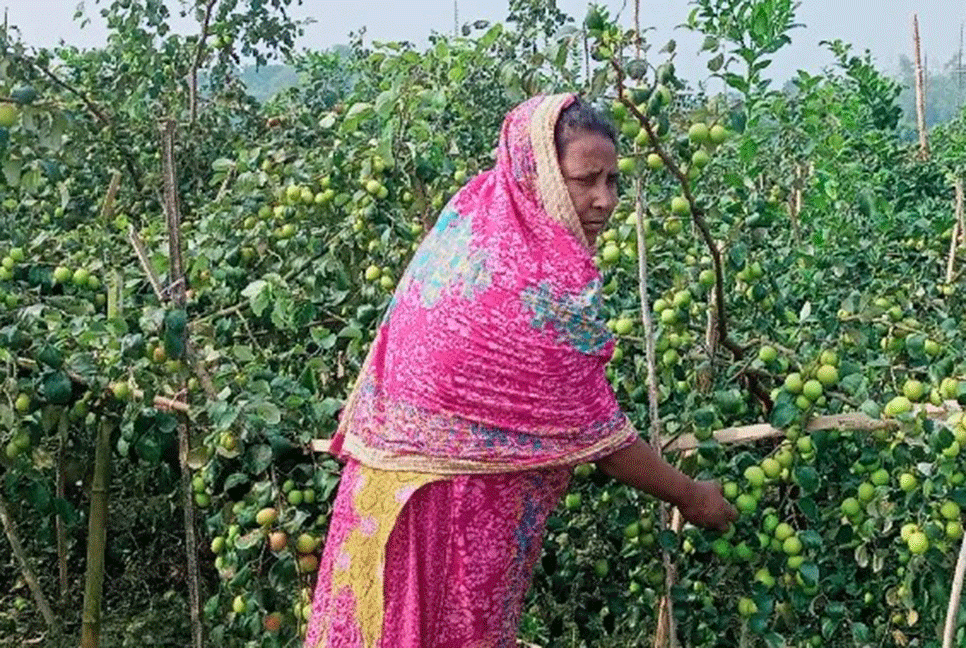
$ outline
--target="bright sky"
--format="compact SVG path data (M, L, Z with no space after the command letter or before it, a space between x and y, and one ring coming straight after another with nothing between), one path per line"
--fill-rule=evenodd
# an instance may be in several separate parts
M827 0L802 0L797 18L807 27L793 31L793 44L776 57L773 70L778 78L788 78L798 67L816 71L830 62L830 57L818 44L821 40L839 38L853 43L858 50L871 49L881 68L895 70L901 54L911 55L911 15L918 11L925 53L931 69L939 69L959 49L961 24L966 20L966 3L961 0L852 0L840 3ZM346 41L348 33L366 25L368 39L421 41L433 31L453 31L454 0L406 0L389 10L390 4L355 0L305 0L295 11L297 16L314 18L317 22L309 27L300 45L307 48L322 48ZM108 0L86 0L81 3L93 23L82 29L73 18L77 0L0 0L0 6L5 6L9 23L18 26L28 44L53 45L60 40L81 46L97 46L105 41L106 29L98 14ZM642 23L656 28L649 38L660 47L671 37L679 41L678 67L687 78L703 74L704 62L694 59L697 43L685 31L674 28L686 19L691 6L684 0L641 0ZM495 21L506 18L507 0L456 0L460 23L480 18ZM586 12L586 0L557 0L560 9L580 20ZM628 25L632 17L633 0L604 0L614 12L622 9ZM180 22L178 28L193 31L197 28L189 22ZM168 0L174 14L181 3L177 0Z

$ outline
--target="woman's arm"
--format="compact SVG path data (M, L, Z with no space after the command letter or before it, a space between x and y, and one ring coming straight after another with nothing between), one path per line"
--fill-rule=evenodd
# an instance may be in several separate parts
M720 485L715 482L695 481L669 464L643 439L638 439L635 443L598 461L597 466L608 475L628 485L676 506L687 521L699 526L726 531L730 523L738 519L737 510L723 497Z

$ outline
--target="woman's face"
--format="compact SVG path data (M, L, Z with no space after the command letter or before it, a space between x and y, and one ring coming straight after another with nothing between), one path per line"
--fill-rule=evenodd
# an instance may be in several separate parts
M561 171L578 217L588 242L594 243L598 234L603 230L618 201L617 190L618 171L616 150L612 141L604 135L585 131L578 131L569 139L559 160Z

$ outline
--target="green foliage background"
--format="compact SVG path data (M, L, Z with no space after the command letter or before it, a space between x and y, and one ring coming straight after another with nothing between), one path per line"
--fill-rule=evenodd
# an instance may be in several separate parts
M963 119L958 115L932 132L933 156L922 160L902 124L901 87L843 42L828 43L837 63L826 71L802 71L780 92L766 80L769 60L795 30L795 3L785 0L694 0L684 21L703 37L709 76L725 81L729 94L711 97L674 73L675 43L646 44L596 8L576 22L542 1L511 2L507 25L468 24L460 37L436 36L427 47L356 41L338 52L293 52L298 28L279 7L216 1L204 39L170 33L167 6L154 0L120 0L105 5L112 36L104 49L32 50L8 35L1 41L0 94L16 112L1 132L0 423L2 493L64 632L46 635L8 547L1 549L0 577L14 585L0 596L0 632L12 646L43 636L50 646L77 643L95 429L101 420L115 421L103 645L190 645L182 507L187 496L198 509L204 626L210 646L296 646L314 576L311 552L297 551L296 538L324 539L340 466L308 449L313 439L328 438L396 281L440 209L466 178L490 166L501 120L510 106L539 91L582 90L619 125L625 177L621 204L599 246L610 325L619 332L619 351L607 371L620 400L644 435L658 423L664 437L697 436L697 453L673 458L692 475L729 482L748 509L727 539L686 527L679 535L660 528L655 503L606 479L590 467L577 468L570 495L551 519L520 635L544 646L640 646L656 632L658 599L672 595L680 639L687 646L937 645L958 541L948 502L966 507L962 454L966 428L955 419L896 413L890 404L912 379L926 385L924 400L952 408L965 400L963 251L952 282L945 277L954 217L952 183L963 174ZM158 300L133 250L131 232L143 241L150 266L164 283L170 271L163 209L158 119L168 115L180 123L175 153L189 297L185 310ZM637 268L639 244L646 244L656 329L658 417L651 421ZM878 421L888 406L892 428L806 431L813 416L861 413ZM785 431L786 436L732 447L718 444L712 431L765 421ZM835 351L838 379L810 400L785 385L789 373L811 378ZM711 272L723 299L725 338L715 345L706 335ZM181 492L176 429L190 427L192 493ZM68 595L58 601L56 520L64 526ZM842 508L879 470L888 476L853 515ZM774 536L779 522L789 523L804 549L796 562ZM288 65L238 73L243 57L277 56ZM689 134L695 122L726 128L719 145ZM667 593L659 550L670 550L679 578ZM187 399L188 418L155 407L155 397ZM916 554L900 532L915 523L930 547ZM749 478L768 458L782 469L765 483ZM113 172L122 178L114 210L102 210ZM656 147L682 174L648 165ZM268 506L280 512L269 530L254 520ZM693 201L684 215L669 206L686 189ZM267 531L287 533L284 549L269 549ZM197 119L191 120L191 78L199 78ZM641 186L643 227L638 237L634 201ZM280 632L263 628L271 614L281 615ZM899 488L902 473L916 475L916 488ZM650 140L634 110L661 136ZM185 330L195 353L189 357L180 336Z

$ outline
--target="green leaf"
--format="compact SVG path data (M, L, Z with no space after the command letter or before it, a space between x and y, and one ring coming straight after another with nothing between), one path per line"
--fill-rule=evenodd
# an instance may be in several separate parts
M715 410L709 406L696 410L693 415L695 426L702 428L707 428L712 426L716 417Z
M830 639L835 636L840 620L831 618L824 618L822 621L821 631L823 638Z
M180 359L184 356L186 348L184 336L183 332L179 333L174 331L173 329L165 328L163 337L163 341L165 352L169 359Z
M794 403L786 402L776 404L772 411L770 419L770 424L774 427L780 429L785 429L796 421L799 417L800 411Z
M248 468L249 473L257 475L262 473L268 468L272 461L273 454L271 448L268 444L258 444L250 447L245 454L245 462Z
M260 529L255 529L247 533L238 537L235 542L236 549L243 551L257 546L264 542L265 536L264 530Z
M291 554L285 554L276 561L269 570L269 582L276 591L285 591L285 587L290 587L290 583L294 582L296 575L296 569L295 562Z
M806 561L799 567L799 571L806 586L810 587L816 585L819 579L819 567L812 561Z
M61 371L55 371L45 376L43 383L43 391L46 398L51 404L62 405L67 404L71 399L73 388L72 382L65 372Z
M78 523L79 517L76 508L67 500L59 498L53 498L53 507L55 514L59 516L66 526L70 527Z
M152 434L146 434L141 436L136 440L134 445L137 455L143 460L154 465L159 462L161 457L161 446L157 437Z
M252 362L255 358L251 347L247 345L236 345L232 347L232 355L240 362L245 363Z
M819 475L815 469L810 466L799 466L795 468L794 475L796 483L800 486L804 494L812 494L818 490L820 483Z
M17 187L20 185L22 166L22 161L13 157L9 157L3 162L2 171L7 184L13 187Z
M225 480L223 487L224 490L229 490L238 486L249 484L250 480L248 474L237 472L228 476Z
M39 481L32 481L28 487L27 492L27 498L31 505L40 513L45 514L49 512L52 504L52 498L49 490L45 484Z
M783 636L774 632L763 634L763 639L770 648L785 648L788 644Z
M384 120L389 118L395 108L399 93L394 90L386 90L379 94L375 103L375 110L379 117Z
M658 542L662 549L669 551L673 550L677 547L678 539L677 534L670 530L664 529L658 536Z
M271 403L265 402L261 402L253 405L252 408L254 415L261 419L266 425L277 425L281 419L281 413L278 407Z
M185 332L187 325L187 314L184 309L176 308L166 312L164 319L164 327L180 335Z

